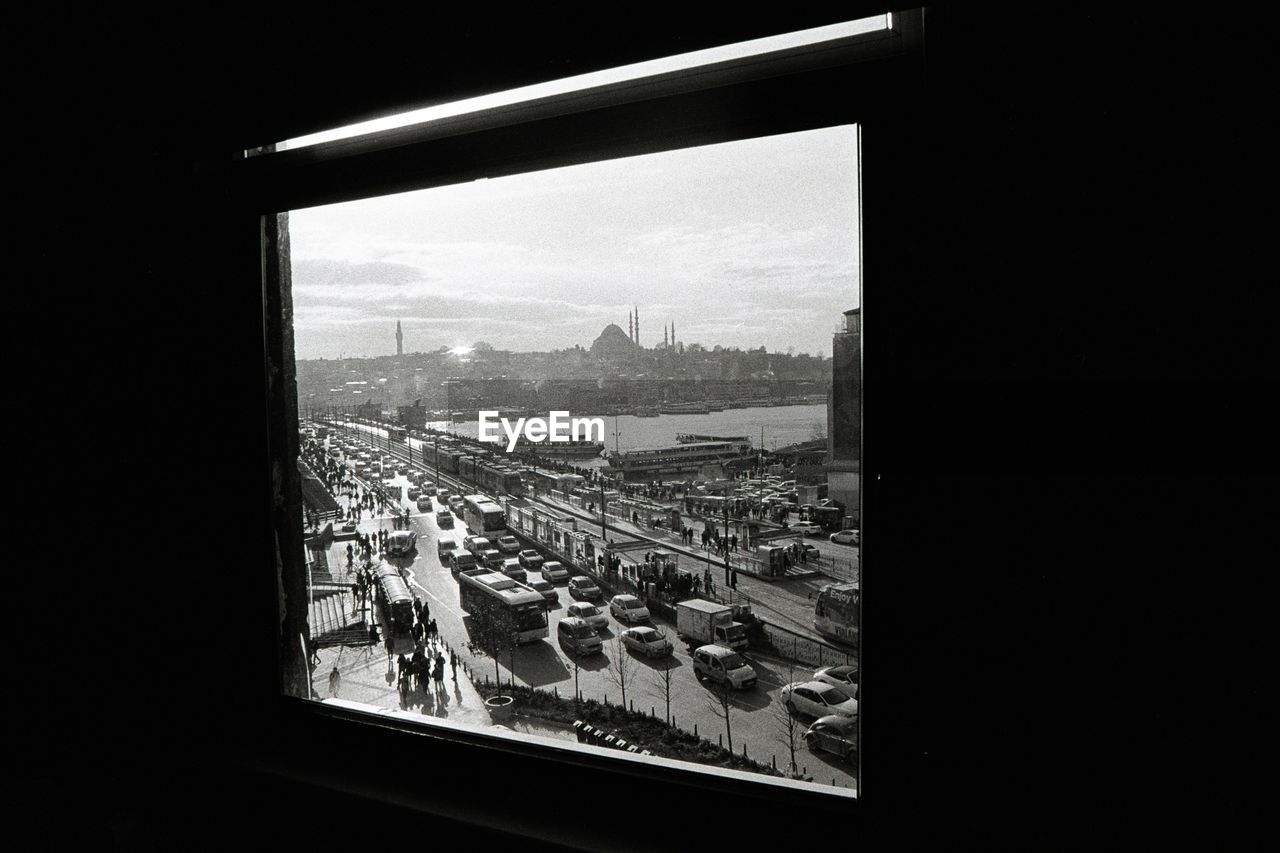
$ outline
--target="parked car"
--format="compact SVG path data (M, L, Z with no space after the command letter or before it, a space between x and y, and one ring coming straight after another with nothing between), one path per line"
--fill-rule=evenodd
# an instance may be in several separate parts
M790 530L805 535L820 535L823 531L821 526L812 522L798 522L790 526Z
M575 576L570 579L568 587L569 592L572 597L579 600L599 600L603 599L603 593L593 580L585 576Z
M502 573L521 583L527 583L528 579L527 572L524 568L519 565L518 560L511 558L503 560L501 567Z
M621 594L613 597L609 603L610 613L620 621L632 624L649 620L650 614L647 608L635 595Z
M452 514L446 510L441 510L436 512L434 516L438 526L445 528L450 528L454 526L454 518Z
M557 638L562 648L568 653L575 656L598 653L603 650L603 643L595 629L581 619L571 616L560 620L557 626Z
M857 701L838 688L821 681L808 682L794 682L783 687L780 692L780 696L786 706L790 710L816 717L838 714L855 718L857 714Z
M533 549L525 549L518 552L518 559L521 565L529 569L538 569L543 565L544 559L539 552Z
M512 535L507 535L498 537L497 544L498 549L504 553L513 554L519 553L521 549L519 541Z
M545 599L552 605L558 605L559 602L557 590L552 584L544 580L527 581L527 585L542 594Z
M854 761L857 752L856 731L857 723L856 718L835 714L817 718L803 736L806 744L812 751L822 750L833 753L850 762Z
M549 561L543 563L541 567L541 572L544 580L554 583L568 580L570 576L570 571L557 561Z
M838 688L852 697L856 698L858 686L858 667L853 665L835 665L821 668L814 673L814 680L823 682Z
M829 537L829 541L839 544L852 545L856 545L860 544L860 537L859 530L845 530L833 533Z
M579 618L596 630L608 627L608 620L605 614L594 605L588 602L576 602L569 605L567 609L568 615Z
M626 629L621 635L623 644L629 649L642 653L650 657L662 657L671 653L673 649L673 644L660 629L650 626L640 626Z
M695 677L699 682L707 680L739 689L746 689L755 685L757 676L755 672L737 652L722 646L712 644L698 647L694 652L692 657Z

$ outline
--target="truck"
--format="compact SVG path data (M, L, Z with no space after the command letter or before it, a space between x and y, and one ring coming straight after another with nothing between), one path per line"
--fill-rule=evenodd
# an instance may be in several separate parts
M733 619L734 612L732 607L714 602L698 599L677 603L677 634L693 645L716 644L736 651L746 649L748 642L745 627Z

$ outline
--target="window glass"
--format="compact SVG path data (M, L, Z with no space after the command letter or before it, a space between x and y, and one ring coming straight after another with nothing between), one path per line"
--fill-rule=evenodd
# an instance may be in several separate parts
M782 712L781 686L856 655L841 616L858 598L821 590L858 580L860 549L826 538L857 523L859 513L860 345L859 151L857 126L843 125L636 156L289 211L289 274L303 477L315 482L305 508L313 695L489 730L494 697L510 696L522 711L531 741L566 739L565 717L603 726L614 717L573 700L575 693L675 714L637 714L632 731L648 731L640 745L667 759L671 734L703 741L708 764L755 773L764 781L822 776L822 787L857 789L857 768L828 754L808 760L822 772L805 774L779 744L795 720ZM605 614L589 604L570 604L580 590L598 591L625 610L644 607L656 628L680 637L666 662L620 648L616 617L603 630L605 664L582 667L549 639L549 618L561 638L595 638L590 625L565 625L557 616ZM438 554L461 543L500 569L505 557L490 546L513 537L528 565L553 560L576 577L549 603L531 585L501 574L450 573ZM758 678L748 698L717 706L712 686L694 678L690 648L707 642L747 652ZM410 469L424 471L420 484L465 497L459 522L438 522L439 499L409 500ZM448 684L400 676L395 656L418 651L446 663ZM817 556L797 537L802 505L831 501L813 528L824 538ZM698 652L700 667L732 672L749 664L737 651L718 659ZM381 479L342 464L365 454L384 459ZM415 533L416 549L392 553L387 543ZM794 479L794 500L764 500ZM662 635L646 627L631 635L651 643ZM541 587L547 575L529 567L527 579ZM720 732L732 733L733 753L720 747Z

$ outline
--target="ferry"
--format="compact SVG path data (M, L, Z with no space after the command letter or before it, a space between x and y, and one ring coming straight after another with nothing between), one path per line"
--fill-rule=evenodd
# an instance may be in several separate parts
M745 445L745 449L749 451L751 444L751 440L749 436L720 436L701 434L677 433L676 440L678 444L686 444L704 442L726 442L741 445Z
M572 440L568 442L555 442L545 441L533 442L521 435L516 442L515 453L531 453L542 456L560 458L588 458L601 456L604 449L604 442L583 440Z
M705 403L670 403L660 406L659 411L663 414L708 414L710 410Z
M703 476L722 476L725 466L741 458L751 451L750 439L740 439L705 441L687 441L674 446L611 452L606 453L610 472L623 478L657 479L665 475L696 473Z

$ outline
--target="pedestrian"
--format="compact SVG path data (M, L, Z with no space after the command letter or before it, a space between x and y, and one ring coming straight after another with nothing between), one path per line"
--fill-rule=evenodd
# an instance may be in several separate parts
M431 619L429 625L429 632L430 636L434 639L438 638L438 627L435 619Z
M352 591L352 598L353 602L352 607L354 610L358 605L358 599L360 591L360 584L357 582L353 582L351 587Z
M736 590L737 586L737 579L738 573L735 567L734 569L731 570L731 580L730 584L731 588Z
M422 608L421 617L424 621L430 619L429 606L429 602L424 600L422 603Z
M700 578L694 577L692 581L692 592L695 597L699 594Z
M329 693L330 697L337 697L339 690L341 678L336 662L329 677Z
M452 671L452 679L456 684L457 678L458 655L456 651L451 649L450 652L450 663Z
M413 609L415 618L420 620L422 611L422 603L421 598L415 595L413 602Z

